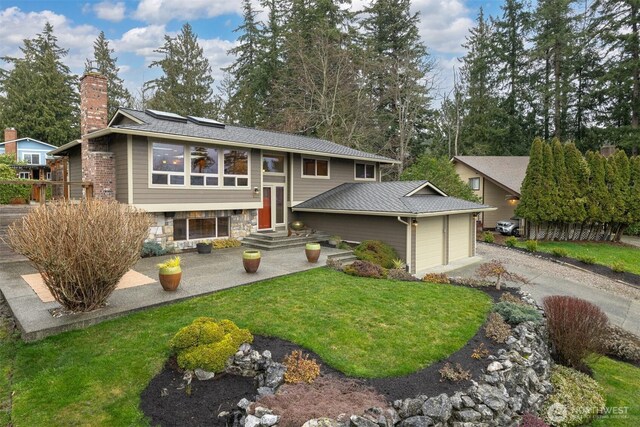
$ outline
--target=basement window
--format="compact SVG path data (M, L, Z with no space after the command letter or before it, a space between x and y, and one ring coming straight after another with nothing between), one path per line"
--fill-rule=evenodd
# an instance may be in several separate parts
M174 241L194 240L227 237L231 234L229 228L230 222L228 217L219 217L217 218L178 219L173 219L173 237Z

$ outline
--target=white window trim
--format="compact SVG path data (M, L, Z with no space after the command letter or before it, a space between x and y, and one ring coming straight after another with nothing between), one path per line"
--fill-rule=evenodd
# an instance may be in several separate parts
M38 156L38 162L34 163L31 162L27 164L34 165L40 165L41 157L41 152L26 151L22 151L21 161L25 161L24 159L25 155L31 156L36 155Z
M224 217L228 219L227 236L218 236L218 232L219 228L218 223L219 216L214 218L179 218L178 220L186 220L186 235L187 239L183 240L174 240L180 242L191 242L196 241L215 240L227 239L231 238L231 217ZM206 219L215 219L216 223L216 236L212 237L205 237L190 239L189 226L189 222L192 220L203 220Z
M20 171L18 174L18 178L21 179L30 179L30 172ZM24 174L26 174L26 177L24 178L21 176Z
M220 149L216 147L208 147L201 145L190 145L186 146L189 150L189 179L188 186L195 188L216 188L220 186ZM191 154L192 148L197 146L202 147L211 148L216 150L217 160L217 166L218 172L214 174L215 173L197 173L191 172ZM202 177L204 178L203 185L197 185L191 184L191 176ZM218 184L214 185L207 185L206 182L207 178L218 178Z
M481 182L480 177L470 177L468 180L468 184L469 188L473 191L479 191L481 187ZM477 182L477 188L473 188L475 187L471 183L475 181Z
M246 190L251 188L251 174L252 150L236 147L229 147L199 143L197 144L187 144L177 143L173 141L157 140L148 140L148 189L164 189L168 188L175 189L202 190ZM191 173L190 168L191 156L190 151L193 146L202 146L214 148L218 150L218 174L193 174L196 176L201 176L218 177L218 185L191 185L190 181ZM174 172L153 171L153 143L165 144L180 145L184 147L184 173ZM248 175L230 175L224 174L224 150L246 151L248 154ZM184 184L152 184L152 174L171 174L184 176ZM247 186L224 186L224 177L230 177L239 178L247 178Z
M287 153L281 152L282 153L271 152L267 152L261 151L261 157L260 162L261 170L264 175L273 176L287 176ZM264 163L264 157L272 157L274 156L283 157L284 160L283 165L283 172L269 172L265 171L263 167Z
M306 179L330 179L331 171L331 165L330 158L317 157L313 156L301 156L300 162L301 170L301 178ZM304 175L304 160L312 160L316 161L316 175ZM317 160L326 161L327 163L327 176L317 176Z
M354 180L361 181L376 181L377 179L377 168L375 163L370 162L366 162L354 161ZM361 178L357 177L357 165L360 164L365 165L365 176L366 174L366 166L371 164L374 168L374 176L371 178Z

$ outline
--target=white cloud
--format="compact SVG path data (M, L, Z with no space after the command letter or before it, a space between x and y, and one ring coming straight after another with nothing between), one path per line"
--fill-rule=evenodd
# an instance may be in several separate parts
M21 56L20 48L23 44L23 40L32 38L43 30L46 21L53 25L54 33L58 38L58 46L69 49L69 54L64 61L74 72L81 72L85 59L93 55L93 41L97 36L100 30L90 25L74 25L66 16L47 10L32 12L23 12L19 7L11 7L0 11L0 56Z
M174 19L181 20L208 18L223 15L229 13L241 13L241 2L237 0L141 0L133 16L141 21L159 24L166 23Z
M113 2L106 0L101 2L94 5L93 9L95 12L97 17L101 19L113 22L118 22L122 21L125 17L125 12L126 10L125 3L121 1L119 2Z
M165 25L150 25L145 27L139 27L133 28L123 34L120 39L112 41L112 46L116 52L131 52L144 58L147 65L154 60L158 59L161 56L153 51L159 48L164 42L164 34L175 35L174 33L167 33Z
M434 52L457 54L464 53L464 48L462 47L469 30L473 25L473 21L470 17L470 12L461 0L417 0L413 2L413 10L420 12L421 21L419 29L425 43L430 50Z

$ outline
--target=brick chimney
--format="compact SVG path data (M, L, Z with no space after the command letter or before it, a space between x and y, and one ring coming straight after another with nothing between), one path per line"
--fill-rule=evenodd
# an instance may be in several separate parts
M603 145L600 150L600 154L606 158L607 158L615 154L616 150L617 152L615 145Z
M115 199L115 158L113 153L109 151L109 137L88 138L87 134L107 127L108 121L108 113L107 78L98 73L94 72L88 72L80 79L80 126L82 141L81 145L82 161L82 180L92 182L94 197L98 199Z
M5 128L4 133L4 142L13 141L5 144L5 154L9 155L11 154L17 158L17 143L14 141L18 138L17 134L17 130L14 128Z

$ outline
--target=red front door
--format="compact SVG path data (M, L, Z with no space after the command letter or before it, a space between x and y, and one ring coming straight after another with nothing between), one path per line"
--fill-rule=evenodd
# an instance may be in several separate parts
M272 218L271 213L272 209L271 196L271 187L263 187L263 208L259 209L258 216L258 229L272 229Z

